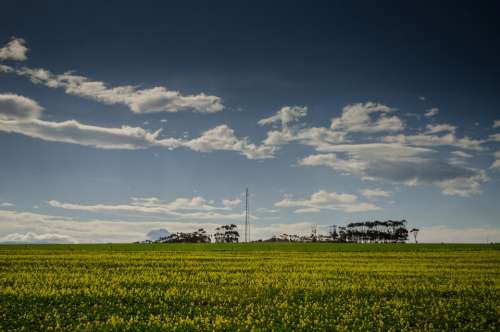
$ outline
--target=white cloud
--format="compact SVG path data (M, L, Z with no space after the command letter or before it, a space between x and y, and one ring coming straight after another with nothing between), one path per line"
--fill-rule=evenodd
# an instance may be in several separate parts
M500 159L497 159L491 164L490 169L492 169L496 170L500 169Z
M495 159L490 167L490 169L496 170L500 170L500 150L499 150L494 153L494 157Z
M190 140L182 142L182 146L188 147L195 151L208 152L216 150L236 151L250 159L261 159L272 158L275 148L271 146L263 145L258 146L248 142L248 138L240 138L236 137L234 130L226 125L219 125L219 126L204 132L200 137Z
M481 187L481 183L485 182L490 179L486 175L486 173L482 170L475 170L471 172L473 173L463 175L448 179L444 179L436 183L442 189L442 193L446 195L458 196L465 197L469 197L473 195L477 195L482 193Z
M242 202L241 199L237 198L233 199L223 199L223 205L228 208L234 208L238 206L241 206Z
M120 128L111 128L94 126L82 124L75 120L71 120L62 122L51 122L39 120L23 121L4 121L0 120L0 131L11 133L16 133L47 141L68 143L75 144L103 149L143 149L151 146L160 145L164 145L168 146L167 142L172 142L171 147L178 147L176 140L169 141L167 140L158 141L157 138L160 132L151 133L139 127L133 127L123 126Z
M457 128L458 127L448 124L429 124L425 127L427 128L427 132L432 134L437 133L444 132L455 133Z
M433 151L425 148L413 147L397 144L373 143L366 143L364 144L353 144L335 145L323 150L325 152L332 152L345 153L356 156L373 159L396 160L409 159L413 160L422 156L431 154Z
M326 150L332 145L346 142L347 141L345 132L334 131L330 129L321 127L313 127L309 128L305 128L299 131L296 137L301 143L305 145L314 147L318 151Z
M1 204L0 202L0 207L5 207L9 208L10 207L14 207L15 205L15 204L8 202L2 202Z
M341 143L349 142L346 136L350 133L377 133L391 131L401 131L404 127L403 122L396 116L388 116L387 114L397 111L382 104L368 102L344 106L341 117L332 119L331 128L319 127L311 127L299 129L295 128L291 128L287 125L307 115L307 108L303 107L286 107L281 109L274 115L259 121L259 125L269 124L281 121L282 127L280 131L275 130L267 132L267 136L264 141L264 145L275 147L295 141L314 148L318 151L328 151L331 147Z
M331 129L338 131L368 133L373 133L393 131L400 131L404 129L404 123L396 116L388 116L387 114L395 112L396 110L385 105L371 102L347 105L343 109L341 117L333 119L332 118Z
M437 108L432 108L428 110L424 115L425 117L430 118L435 116L439 113L439 109Z
M73 239L77 242L82 243L109 242L131 242L146 239L149 231L162 228L168 229L171 232L184 231L192 231L201 227L211 231L219 225L210 221L209 223L178 221L174 220L166 221L135 221L113 220L80 220L72 218L35 213L23 212L0 210L0 239L9 236L11 240L15 239L20 240L24 234L33 233L39 235L56 234ZM68 242L63 239L59 241L52 239L52 242ZM33 236L34 241L29 242L37 242L36 236ZM12 234L19 234L14 237Z
M497 128L500 127L500 119L498 120L494 120L493 128Z
M248 138L240 139L236 137L233 130L225 125L218 126L203 133L200 137L190 140L171 138L159 139L160 130L152 133L142 128L123 126L119 128L113 128L94 126L82 124L75 120L60 122L52 122L34 119L30 121L6 121L0 120L0 131L20 134L47 141L68 143L104 149L143 149L156 146L171 149L186 147L198 152L225 151L233 151L238 152L250 159L264 159L273 157L274 148L266 146L258 146L248 142Z
M37 102L31 99L16 94L6 93L4 94L0 94L0 120L15 120L22 121L34 119L38 118L43 110L43 107L39 106Z
M224 212L230 208L226 206L219 207L212 204L202 197L198 196L190 198L178 198L171 202L163 202L156 197L148 198L132 198L131 202L123 204L97 204L89 205L61 202L54 200L47 201L51 207L63 209L99 213L126 214L134 215L141 214L166 215L178 219L205 220L238 220L244 217L242 213Z
M26 44L25 39L17 38L13 37L4 47L0 48L0 60L10 60L23 61L27 59L26 52L27 54L28 49L25 44Z
M328 148L334 152L347 153L346 157L340 157L334 153L311 155L299 161L299 165L310 166L325 166L340 172L355 175L367 180L381 180L408 185L433 184L441 188L443 193L449 195L468 196L480 193L480 184L488 180L483 171L452 164L441 160L437 160L432 156L433 150L418 148L395 144L375 144L357 144L333 146Z
M25 97L12 94L0 94L0 131L20 134L48 141L69 143L76 144L104 149L140 149L152 146L164 146L172 148L180 146L176 139L171 139L157 140L160 131L151 133L139 127L133 127L123 126L120 128L112 128L95 126L82 124L75 120L56 122L44 121L39 119L43 110L36 101Z
M360 191L362 195L368 198L384 197L386 198L391 197L392 193L391 192L380 189L364 189Z
M299 119L307 115L307 107L291 106L284 106L272 116L267 118L262 119L257 123L262 126L272 124L278 122L282 123L281 124L284 131L288 128L288 123L294 122Z
M214 234L215 228L227 221L192 222L171 220L161 221L135 221L113 220L80 220L43 214L0 210L0 233L0 242L10 241L35 242L79 243L130 242L147 239L151 230L165 229L171 232L188 232L203 228L210 234ZM312 224L306 222L287 224L252 224L251 229L252 239L266 238L283 233L294 234L310 234ZM239 231L243 230L243 224L237 223Z
M293 141L298 141L302 144L314 147L319 150L334 144L342 143L346 141L346 133L332 130L328 128L320 127L312 127L308 128L305 128L298 130L285 129L281 131L269 131L266 138L263 143L266 145L275 147L281 145L289 143Z
M313 147L318 151L326 151L333 145L350 141L345 137L350 133L376 133L392 131L401 131L404 127L403 122L396 116L388 116L387 114L397 111L385 105L371 102L348 105L343 108L341 117L332 119L331 128L319 127L312 127L299 129L295 128L289 128L288 124L297 120L307 115L307 108L303 107L284 107L271 117L263 119L259 121L259 125L269 124L281 121L282 127L281 131L274 130L268 132L263 144L275 147L295 141L305 145Z
M434 146L451 146L465 149L481 151L485 149L481 145L485 143L485 140L478 140L467 137L459 138L452 132L440 136L428 133L424 133L413 135L407 135L401 134L393 136L386 136L382 138L382 141L390 143L395 143L419 146L433 147Z
M189 148L195 151L208 152L219 150L238 152L250 159L259 159L272 158L275 148L270 146L262 145L258 146L249 142L247 138L238 138L232 129L226 125L220 125L204 132L200 137L192 139L160 138L161 129L152 133L140 127L123 126L119 128L110 128L83 124L75 120L59 122L44 121L39 119L43 109L34 101L26 97L10 94L0 94L0 131L19 134L48 141L76 144L103 149L143 149L156 146L171 149L183 147Z
M282 200L275 203L274 206L280 208L298 208L294 212L299 213L318 212L324 209L329 210L340 210L347 213L381 210L381 208L371 203L358 202L358 198L356 195L350 194L331 192L321 190L315 193L314 193L308 198L300 200L295 200L289 197L286 197Z
M15 233L9 234L0 238L0 243L77 243L77 240L70 236L55 233L37 234L32 232L28 232L23 234L19 233Z
M202 93L195 95L183 95L177 91L170 90L165 87L156 87L145 89L140 89L135 86L129 85L113 87L109 87L105 82L99 81L94 81L86 77L69 72L58 75L52 73L45 69L23 67L19 69L6 66L0 66L0 72L10 73L29 78L34 84L42 84L51 88L61 88L68 94L91 99L108 105L121 104L127 106L132 112L140 114L145 113L172 112L177 112L185 110L192 110L199 113L213 113L221 111L224 109L221 98L216 96L208 95Z

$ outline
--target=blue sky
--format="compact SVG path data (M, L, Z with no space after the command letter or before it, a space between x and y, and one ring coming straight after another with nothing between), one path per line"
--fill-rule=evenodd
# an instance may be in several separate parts
M407 219L411 227L421 228L421 241L468 242L500 241L499 173L500 167L500 112L497 105L500 85L498 8L492 3L458 8L452 3L421 2L411 5L385 1L373 5L362 2L275 2L271 5L257 2L175 3L89 2L68 6L25 1L5 4L0 26L0 241L65 242L116 242L142 240L151 229L186 231L202 226L211 231L217 224L243 222L242 194L247 186L251 192L252 232L255 239L285 232L307 234L315 223L325 233L329 225L373 219Z

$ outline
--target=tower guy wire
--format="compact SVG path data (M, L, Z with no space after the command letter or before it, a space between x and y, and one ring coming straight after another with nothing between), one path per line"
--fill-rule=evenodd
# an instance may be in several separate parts
M249 215L249 205L248 188L246 188L245 195L245 242L249 242L250 240L250 234Z

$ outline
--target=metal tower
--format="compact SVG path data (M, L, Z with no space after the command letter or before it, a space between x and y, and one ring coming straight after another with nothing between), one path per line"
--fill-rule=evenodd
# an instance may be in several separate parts
M248 192L248 188L246 188L245 195L245 242L249 242L250 238L250 234L249 215L249 207Z

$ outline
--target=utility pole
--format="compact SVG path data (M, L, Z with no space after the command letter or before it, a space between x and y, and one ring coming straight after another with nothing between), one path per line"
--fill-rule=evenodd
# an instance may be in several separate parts
M245 195L245 242L249 242L250 238L249 211L248 191L248 188L246 188Z

